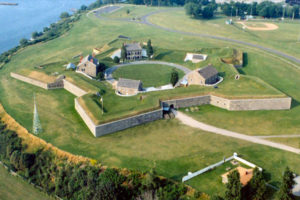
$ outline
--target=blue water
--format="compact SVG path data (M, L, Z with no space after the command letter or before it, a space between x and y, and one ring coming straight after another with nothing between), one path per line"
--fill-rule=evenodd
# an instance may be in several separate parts
M61 13L66 11L67 12L72 13L71 9L78 9L82 5L88 5L96 0L0 0L1 2L5 2L18 3L18 6L8 6L0 5L0 53L1 53L13 47L18 45L20 39L25 38L30 39L32 32L37 31L42 31L44 27L48 26L58 20Z

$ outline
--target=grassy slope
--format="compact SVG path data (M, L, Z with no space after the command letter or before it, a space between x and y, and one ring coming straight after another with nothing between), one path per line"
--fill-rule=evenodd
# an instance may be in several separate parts
M114 78L118 79L117 80L121 77L122 78L127 78L137 80L141 80L143 84L143 87L156 87L164 85L170 84L170 79L173 68L169 66L159 65L131 65L133 66L129 66L121 68L120 68L113 73ZM180 70L176 70L179 74L180 79L185 74Z
M48 199L52 199L36 189L31 185L20 178L10 175L3 166L0 166L0 196L1 200L14 200L12 199L24 200L33 199L31 200L37 199L41 199L45 200Z
M179 11L177 10L171 12L165 13L161 13L154 15L150 17L150 21L161 26L165 27L169 27L174 29L183 31L216 35L250 42L274 48L287 53L294 56L299 57L300 53L299 44L297 42L299 35L299 20L286 22L279 22L267 21L275 24L279 27L277 30L269 31L257 31L243 30L241 24L225 25L225 21L227 18L223 16L218 16L213 19L209 20L201 20L193 19L186 15L183 9ZM175 21L177 23L172 23Z
M89 19L83 17L73 29L63 37L44 44L35 45L25 49L14 57L11 62L1 69L0 78L0 100L6 109L17 121L30 130L32 125L33 92L36 92L40 117L44 131L40 137L62 149L77 154L97 159L106 165L145 170L156 164L159 174L178 180L189 171L194 171L230 155L234 152L242 153L245 158L265 168L272 176L273 181L278 181L282 170L288 165L299 174L299 156L270 148L209 134L180 125L175 121L160 121L126 130L118 133L99 138L94 138L75 111L73 106L74 96L63 90L47 91L10 78L8 73L22 67L33 67L38 64L64 60L73 56L80 52L89 53L96 44L100 46L112 41L119 34L128 35L139 40L146 40L150 38L162 48L171 49L175 47L173 41L177 41L176 48L189 51L203 47L225 46L229 44L223 42L191 37L187 37L150 28L144 25L126 24L126 29L120 22L112 22L106 23L95 18ZM248 74L257 75L289 95L299 99L297 85L299 77L296 70L268 55L248 49L249 61L247 67L243 70ZM251 112L244 112L245 121L253 116L258 119L247 124L240 123L244 130L250 129L258 121L262 127L271 122L273 116L279 119L283 117L287 126L282 129L278 124L277 129L283 132L288 126L297 127L296 122L299 116L299 106L289 111L269 111L256 116ZM204 191L209 190L207 181L198 181L190 184ZM211 118L219 116L221 111L215 110ZM227 121L236 113L224 111L228 113ZM295 82L289 82L291 76ZM276 81L279 77L281 81ZM212 181L211 185L216 185Z

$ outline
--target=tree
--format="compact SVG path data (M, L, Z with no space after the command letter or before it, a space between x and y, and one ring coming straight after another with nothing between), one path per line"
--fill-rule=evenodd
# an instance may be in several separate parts
M106 67L107 66L103 63L99 63L97 66L97 72L96 70L97 76L95 77L99 80L103 80L104 78L104 74Z
M214 13L213 7L209 5L210 6L206 6L203 10L202 13L202 17L205 19L211 19L213 17Z
M35 31L35 32L32 33L32 38L35 39L38 37L39 37L39 33Z
M28 40L24 38L22 38L19 43L20 43L21 46L24 47L28 44Z
M253 200L264 200L267 191L266 182L263 176L263 173L257 168L255 168L253 172L253 176L249 184L250 188L250 195L251 195Z
M123 44L121 50L121 58L123 61L123 63L126 59L127 52L126 49L125 44Z
M294 178L294 176L291 170L287 167L283 175L282 183L279 189L278 194L278 199L281 200L293 200L294 198L293 193L292 195L292 190L295 183Z
M173 68L171 75L170 83L174 86L175 86L175 85L178 81L179 80L179 76L178 72L174 69Z
M229 174L228 177L228 183L226 185L225 200L241 200L242 196L242 185L240 181L240 175L238 171L236 170L235 170Z
M63 19L68 18L70 16L68 12L63 12L62 14L61 12L60 18Z
M147 55L149 59L150 59L154 52L153 49L150 38L147 43Z
M87 6L86 5L82 5L80 8L81 11L83 11L87 10Z
M116 62L118 64L120 62L120 58L117 56L115 56L113 60L115 64Z

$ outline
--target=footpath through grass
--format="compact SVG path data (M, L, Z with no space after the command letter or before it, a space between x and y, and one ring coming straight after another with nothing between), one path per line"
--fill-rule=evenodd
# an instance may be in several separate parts
M24 68L32 69L38 65L69 59L81 52L85 55L91 52L93 47L105 45L120 35L130 36L137 41L147 41L150 37L154 46L163 49L178 49L182 52L172 51L177 55L183 55L184 51L190 52L200 48L219 47L226 47L228 43L195 37L186 36L155 29L142 24L120 22L102 21L90 15L90 19L85 16L64 36L48 42L28 47L13 57L11 61L0 70L0 100L7 112L26 128L31 131L33 114L33 93L36 94L38 110L44 132L39 135L42 139L66 151L96 159L105 165L110 166L124 167L132 169L148 170L155 165L159 174L166 176L178 181L189 171L195 171L218 161L224 157L230 156L234 151L242 154L244 158L264 168L269 172L273 182L277 185L283 170L288 166L300 175L299 167L300 159L298 155L274 149L208 133L186 127L180 124L175 120L171 121L163 120L158 121L95 139L74 109L74 96L64 90L51 90L47 91L11 78L8 73ZM241 112L239 120L233 116L238 112L231 112L219 109L207 108L207 120L220 119L225 121L215 121L219 127L227 126L231 129L238 127L242 133L252 132L255 128L261 128L267 134L272 134L275 129L267 130L273 124L277 131L284 134L298 131L300 107L298 102L300 102L299 90L300 80L299 72L288 64L260 51L252 51L245 49L248 53L247 63L242 72L249 75L257 76L296 100L291 111L275 111ZM69 77L81 87L87 88L92 92L102 88L106 89L104 100L105 106L112 116L120 117L122 113L136 112L147 107L153 108L153 105L158 105L159 98L165 98L187 96L194 94L202 94L211 91L224 95L239 97L262 95L282 95L282 93L271 88L266 84L252 80L250 77L244 76L237 82L234 78L234 71L226 65L221 64L216 66L220 72L223 72L225 79L218 89L203 87L180 88L162 93L149 93L144 102L139 101L138 96L126 99L116 96L110 88L106 87L104 83L96 82L79 75ZM205 192L212 193L222 193L217 187L213 188L214 182L208 183L206 181L200 180L191 185ZM91 101L97 109L91 108L97 119L102 119L99 105ZM165 51L157 51L163 60L171 60L172 56ZM209 55L212 59L206 62L218 62L216 57ZM198 66L187 64L191 69ZM55 66L57 70L62 69L61 65ZM174 56L174 60L182 60ZM73 72L65 72L67 76Z
M160 26L182 31L196 33L202 33L210 35L215 35L249 42L276 49L280 51L285 52L291 55L295 56L299 58L300 53L299 42L298 43L299 34L300 20L280 22L273 20L265 20L264 22L272 23L278 26L279 28L275 30L269 31L258 31L244 30L241 24L239 24L234 21L234 25L226 25L225 22L229 18L222 15L218 15L210 20L194 19L186 15L184 9L181 10L175 9L172 11L159 13L154 15L149 18L151 22Z

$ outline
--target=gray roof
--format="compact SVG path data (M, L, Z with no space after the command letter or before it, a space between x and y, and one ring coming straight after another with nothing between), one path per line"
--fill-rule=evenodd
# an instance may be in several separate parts
M129 51L142 50L142 49L139 43L131 43L129 44L125 44L125 47L127 51Z
M119 80L117 84L117 87L124 87L128 88L139 89L141 82L140 80L134 80L122 78L119 78Z
M211 66L206 66L208 67L205 67L201 69L198 71L201 76L206 79L207 79L218 74L218 72L215 68Z
M98 65L98 60L91 55L88 55L82 59L81 63L84 63L88 61L94 63L92 64Z
M197 55L194 54L192 58L195 59L203 60L205 58L201 55L199 55L195 54Z

